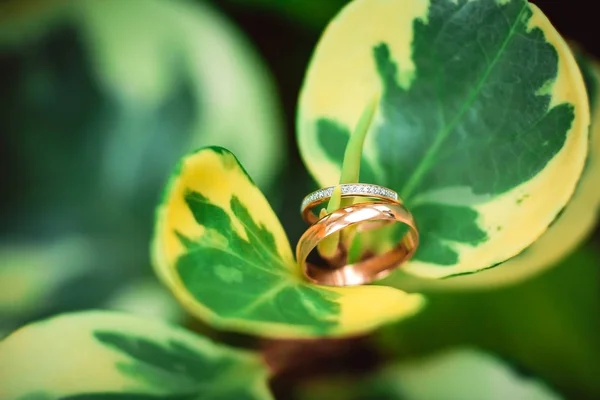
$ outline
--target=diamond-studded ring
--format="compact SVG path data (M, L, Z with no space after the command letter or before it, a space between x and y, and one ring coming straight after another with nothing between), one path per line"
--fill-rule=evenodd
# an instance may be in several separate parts
M373 184L354 183L350 184L340 184L342 198L355 197L363 197L370 200L380 200L392 203L400 204L399 197L396 192L388 188ZM309 194L303 199L301 206L301 213L304 220L309 224L313 224L319 220L319 215L314 213L315 209L323 207L318 207L330 199L336 186L329 187L320 189Z

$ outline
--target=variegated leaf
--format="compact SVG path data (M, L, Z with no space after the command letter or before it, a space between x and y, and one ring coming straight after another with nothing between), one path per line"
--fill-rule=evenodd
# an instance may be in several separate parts
M540 10L525 0L355 0L342 10L325 31L316 49L307 72L301 95L297 122L299 146L306 166L323 187L335 184L339 178L343 152L349 136L368 101L375 95L381 96L379 112L365 143L360 181L380 184L396 190L413 213L421 232L421 245L415 257L402 268L409 273L426 278L439 278L475 272L495 266L516 255L533 243L557 217L572 195L584 166L588 141L589 109L583 78L569 47ZM398 239L390 234L390 244Z
M479 273L455 277L445 280L423 279L399 272L384 283L406 290L457 290L489 288L519 283L540 273L554 266L566 255L578 246L591 233L597 222L600 208L600 140L600 101L598 89L600 82L600 66L597 61L592 60L579 49L576 52L579 65L584 77L592 111L591 118L589 154L583 173L572 198L543 235L521 253L502 264L502 268L492 268Z
M219 345L183 329L160 322L115 312L94 311L63 315L31 324L16 331L0 343L0 398L4 400L47 399L159 400L239 399L262 400L273 399L267 387L267 368L257 355Z
M153 247L154 265L158 274L188 311L215 326L269 336L299 337L345 335L367 331L380 325L412 315L421 307L423 300L419 294L410 295L393 288L378 286L344 287L323 287L311 284L305 280L294 259L287 237L269 204L234 156L223 148L209 146L184 158L172 177L158 211Z

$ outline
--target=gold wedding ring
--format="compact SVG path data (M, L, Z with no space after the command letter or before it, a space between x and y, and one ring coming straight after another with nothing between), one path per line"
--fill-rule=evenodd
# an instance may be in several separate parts
M365 284L384 277L412 257L418 246L419 240L419 234L411 214L396 198L396 202L390 199L383 201L358 203L338 210L325 216L309 227L302 236L296 248L296 257L307 279L316 284L332 286L351 286ZM342 254L339 265L319 266L309 263L307 259L311 253L323 239L350 226L356 226L357 234L384 224L399 223L404 224L408 227L408 231L392 249L380 255L373 255L354 263L346 264L346 254ZM347 253L346 249L342 249L342 253Z
M341 194L343 198L354 197L359 197L371 200L394 203L398 203L399 199L398 194L394 191L388 188L379 185L360 183L354 183L350 184L340 184ZM331 186L317 190L307 195L303 200L301 206L301 214L303 218L307 223L312 224L319 220L319 216L313 212L321 205L327 202L332 196L335 186Z

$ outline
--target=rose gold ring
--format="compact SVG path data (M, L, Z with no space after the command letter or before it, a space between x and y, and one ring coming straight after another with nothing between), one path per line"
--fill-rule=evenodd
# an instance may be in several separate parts
M296 249L296 254L298 262L308 280L316 284L332 286L351 286L365 284L384 277L412 257L418 246L419 240L419 234L412 216L404 206L398 203L369 202L356 204L343 208L325 216L307 229L300 239ZM307 258L323 239L350 226L357 225L357 233L372 229L376 226L386 225L393 223L402 223L408 227L408 231L394 247L381 255L372 255L355 263L346 264L347 252L344 248L339 248L334 265L321 267L308 262Z
M373 201L382 201L396 203L400 203L399 198L397 193L391 189L379 185L362 183L352 183L348 184L340 184L341 198L358 197ZM331 197L336 186L331 186L314 191L303 198L301 206L301 214L304 221L312 225L321 218L313 212L321 205L327 202Z

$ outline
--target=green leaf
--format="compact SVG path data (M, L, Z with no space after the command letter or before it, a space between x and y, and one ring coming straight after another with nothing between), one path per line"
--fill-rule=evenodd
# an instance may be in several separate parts
M333 381L329 382L324 380L303 389L302 400L326 400L336 398L351 400L372 398L382 400L431 400L435 399L486 400L524 399L531 400L557 400L562 398L539 380L522 376L499 358L476 349L465 347L460 347L417 359L392 365L370 377L357 380Z
M0 398L7 400L44 399L208 399L272 399L267 387L267 368L256 355L215 344L204 338L177 327L154 321L115 312L95 311L63 315L29 325L15 332L0 343L0 364L9 367L0 369Z
M0 76L5 104L0 109L0 130L11 133L5 154L18 174L15 180L19 186L30 186L32 190L8 190L13 206L64 213L84 221L96 217L95 224L111 218L112 226L129 220L122 213L147 221L172 166L181 156L200 146L214 144L226 146L237 152L262 189L272 184L282 164L284 139L281 113L273 82L259 56L247 38L222 15L203 2L150 0L106 1L83 0L70 5L58 0L43 2L25 0L1 6L0 53L3 60Z
M421 279L399 272L384 283L407 291L421 291L426 289L456 290L489 288L515 284L535 276L556 265L563 257L571 252L592 233L597 223L600 209L600 190L598 186L600 179L600 100L597 88L600 83L600 63L591 59L581 50L576 50L577 59L584 77L592 111L591 120L589 153L584 170L572 198L544 234L537 239L532 245L516 256L503 263L501 268L493 268L478 273L455 277L445 280Z
M583 79L574 58L566 44L539 9L523 0L492 1L408 0L356 0L342 10L325 31L314 53L301 94L297 123L299 144L306 166L322 186L331 186L339 179L344 148L366 101L379 89L381 96L376 128L366 139L360 181L380 184L398 191L415 218L421 233L421 245L413 259L402 267L406 272L422 277L437 278L474 272L497 265L521 252L544 232L570 199L583 168L587 152L589 109Z
M158 274L188 311L216 327L248 332L266 336L308 337L352 334L370 330L382 324L410 316L424 304L421 295L410 295L392 288L377 286L349 287L323 287L311 284L303 277L294 259L287 237L269 204L231 152L219 147L208 147L186 156L174 173L166 189L163 201L158 210L153 247L154 266Z

